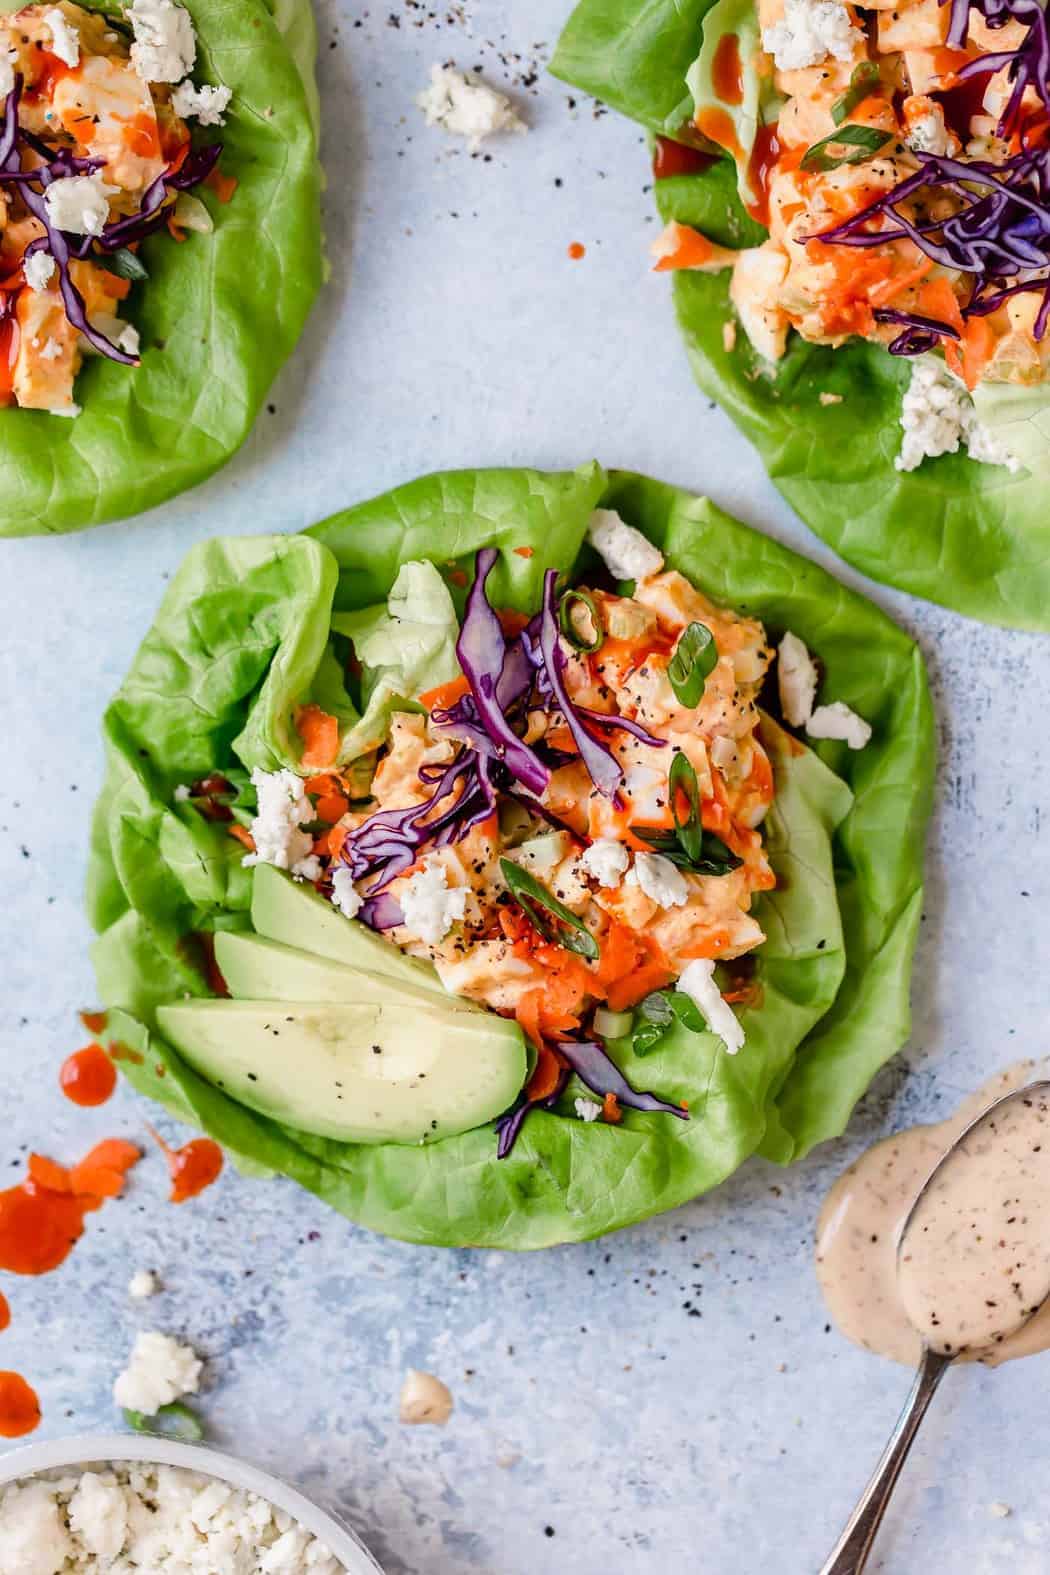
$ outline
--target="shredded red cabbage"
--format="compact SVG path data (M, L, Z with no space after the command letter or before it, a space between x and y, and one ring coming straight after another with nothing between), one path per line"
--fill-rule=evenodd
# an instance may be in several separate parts
M896 337L888 346L890 353L907 356L925 353L935 348L943 337L958 341L960 336L957 329L941 320L898 309L878 308L872 313L878 322L905 324L905 331Z
M498 616L486 598L485 585L498 557L496 548L484 548L477 553L475 579L468 597L464 618L456 649L462 670L470 686L480 722L495 746L497 755L514 777L533 793L543 795L551 774L531 749L522 742L507 720L496 692L507 661L506 643Z
M64 307L69 321L102 356L125 365L138 366L140 357L124 351L91 325L82 296L72 280L69 269L70 260L85 260L95 251L114 252L163 226L167 219L166 201L170 192L187 189L202 182L215 166L223 148L221 143L191 152L177 171L166 170L147 188L139 213L107 223L100 236L71 236L53 226L43 195L56 180L94 173L104 166L104 159L75 156L68 148L54 152L41 138L19 126L19 113L24 83L23 75L15 73L13 86L6 99L0 143L0 186L16 186L27 209L44 226L45 234L26 247L25 257L46 249L55 260ZM22 146L28 147L44 161L37 168L23 169Z
M829 244L870 247L906 237L933 261L974 277L970 298L960 307L963 320L992 312L1011 294L1040 291L1044 297L1034 326L1035 339L1042 339L1050 312L1050 253L1050 148L1024 150L998 165L985 161L968 162L920 152L921 169L841 224L812 238ZM946 219L917 224L901 213L898 204L928 187L951 191L963 205ZM915 314L892 315L883 308L874 314L881 321L906 321L918 332L899 336L890 347L900 354L912 354L930 348L930 337L959 337L935 318L916 321ZM1038 276L1010 286L1007 281L1018 273L1044 269ZM877 229L867 228L874 219L883 221Z
M602 1097L612 1093L621 1105L642 1111L668 1113L684 1120L689 1119L688 1111L681 1105L665 1101L650 1093L640 1093L634 1090L601 1045L595 1041L578 1042L563 1040L557 1042L557 1049L566 1059L575 1073L590 1090Z
M511 1153L527 1117L536 1109L552 1110L563 1094L570 1075L568 1069L563 1069L554 1092L542 1100L530 1101L523 1096L515 1106L495 1123L498 1138L497 1159L505 1159Z
M597 789L606 797L615 798L623 781L623 772L618 762L606 745L594 737L577 713L565 687L562 676L566 661L559 634L555 588L558 577L558 570L550 569L545 572L540 642L540 649L553 697L572 735L582 761Z
M952 11L947 44L961 50L966 44L971 3L978 10L991 30L998 30L1015 21L1027 26L1028 32L1017 50L980 55L963 65L955 74L960 81L976 74L993 73L1008 66L1012 90L997 127L997 135L1007 137L1014 130L1020 116L1025 90L1031 87L1050 110L1050 37L1045 9L1039 0L950 0Z

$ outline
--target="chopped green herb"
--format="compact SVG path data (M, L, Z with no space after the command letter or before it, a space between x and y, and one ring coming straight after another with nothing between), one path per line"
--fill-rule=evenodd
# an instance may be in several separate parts
M702 857L703 833L699 784L694 768L685 753L680 751L675 755L668 777L671 807L677 839L689 858L694 862ZM687 798L689 813L683 822L679 815L679 794Z
M563 594L559 608L559 620L561 632L573 647L581 652L593 653L598 651L604 643L605 632L598 607L592 595L586 590L571 588ZM594 641L588 642L582 636L572 617L573 604L578 602L585 608L594 630Z
M855 68L851 76L849 86L845 93L833 103L831 110L832 119L835 126L840 126L847 117L874 89L880 81L879 65L871 61L863 61Z
M739 867L742 862L717 835L703 828L699 783L693 766L683 752L679 751L672 762L668 778L669 794L675 830L654 830L641 827L634 827L635 834L678 867L698 873L719 876L724 875ZM680 816L679 795L684 795L689 805L689 815L684 819Z
M501 858L500 867L509 890L519 906L542 936L552 942L592 960L599 960L600 951L598 943L582 920L561 902L529 872L508 858ZM555 919L564 928L559 930L550 920Z
M669 681L681 705L692 708L698 705L703 694L707 678L717 664L718 652L713 633L707 626L699 622L692 622L685 629L679 639L667 669Z
M808 149L801 161L801 168L806 171L826 172L847 165L855 165L865 162L892 140L893 133L866 126L847 124ZM831 147L845 147L854 151L841 154L824 152Z
M644 998L636 1009L636 1018L632 1033L632 1050L635 1055L643 1056L649 1053L677 1021L692 1032L705 1032L706 1024L694 1001L682 991L658 991Z
M137 1432L165 1436L172 1436L184 1442L200 1442L204 1437L204 1427L199 1417L192 1409L181 1402L173 1402L163 1406L153 1415L147 1415L139 1411L124 1409L123 1414L127 1425ZM164 1425L170 1421L171 1426Z

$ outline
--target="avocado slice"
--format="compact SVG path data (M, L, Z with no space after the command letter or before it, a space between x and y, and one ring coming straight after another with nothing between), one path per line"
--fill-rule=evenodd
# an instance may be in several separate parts
M350 1004L392 1003L397 1001L476 1016L483 1010L476 1003L444 992L440 1001L433 990L414 983L334 962L324 957L247 932L223 931L215 934L215 958L232 997L237 1000L290 1002L328 1002Z
M358 920L349 920L308 885L297 882L276 867L264 864L255 867L252 886L251 918L255 930L265 938L304 950L370 974L379 974L427 989L446 1004L448 995L431 965L405 955Z
M406 1003L403 998L393 1002L350 1004L326 1002L296 1003L189 999L157 1008L160 1031L197 1072L242 1104L301 1131L346 1142L415 1144L437 1140L481 1126L511 1106L528 1075L525 1044L517 1024L489 1013L469 1014Z

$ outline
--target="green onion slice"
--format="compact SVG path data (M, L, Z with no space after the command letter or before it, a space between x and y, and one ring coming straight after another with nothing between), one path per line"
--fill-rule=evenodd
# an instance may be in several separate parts
M149 278L149 272L136 254L126 247L121 247L112 253L106 261L106 270L128 280L139 282Z
M668 677L676 697L683 706L691 709L698 705L703 695L707 678L717 665L718 652L713 632L701 622L691 622L681 634L667 668Z
M806 171L826 172L845 165L855 165L865 162L883 148L893 137L893 133L851 123L842 127L809 148L801 160L801 168ZM824 151L831 147L843 147L853 150L842 154L835 154Z
M695 863L702 857L703 832L699 783L694 768L683 751L675 754L669 773L668 781L671 806L677 840L688 857ZM685 795L689 808L686 819L682 821L679 815L679 794Z
M872 61L863 61L855 68L851 76L849 86L845 93L832 104L831 114L834 125L839 127L847 117L874 89L880 81L879 65Z
M547 940L594 961L600 958L600 950L598 943L582 920L562 903L528 871L508 858L501 858L500 867L508 888L516 902L542 936ZM549 921L553 918L566 927L567 933L559 930Z
M162 1436L170 1436L185 1442L200 1442L204 1437L204 1427L196 1412L181 1402L173 1402L163 1406L153 1415L147 1415L139 1411L124 1409L123 1413L126 1424L137 1432Z
M594 653L601 649L605 639L605 631L597 604L589 591L570 587L562 596L559 607L559 621L561 633L576 650L587 653ZM577 602L584 606L590 618L595 633L592 643L584 640L572 619L573 604Z

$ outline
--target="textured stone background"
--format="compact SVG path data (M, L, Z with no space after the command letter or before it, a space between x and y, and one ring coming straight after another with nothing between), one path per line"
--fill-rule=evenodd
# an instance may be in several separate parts
M825 1186L854 1152L894 1124L944 1112L993 1068L1045 1047L1048 934L1046 641L992 631L876 588L872 594L920 638L930 659L940 720L939 804L930 844L928 909L915 980L915 1035L906 1057L880 1077L845 1140L786 1174L756 1163L709 1199L607 1241L524 1259L413 1249L365 1236L287 1185L248 1183L231 1174L197 1203L171 1209L158 1157L142 1164L125 1199L91 1220L86 1238L61 1272L38 1283L6 1280L15 1318L0 1355L38 1384L49 1435L111 1425L110 1385L138 1326L182 1332L209 1358L208 1420L219 1442L289 1475L347 1511L393 1575L670 1572L805 1575L817 1566L887 1435L908 1377L829 1334L810 1266L812 1224ZM332 283L247 450L215 481L143 520L70 538L4 544L0 580L0 709L8 746L0 763L0 1161L15 1177L31 1145L68 1159L111 1131L142 1138L148 1112L124 1093L100 1113L77 1112L57 1094L56 1068L81 1037L74 1010L93 999L80 894L89 809L100 775L97 721L185 548L213 532L295 528L426 469L482 463L570 465L593 455L691 486L833 568L832 559L779 502L751 450L693 388L674 329L667 287L648 273L647 161L638 131L541 75L568 0L482 0L433 13L424 3L321 0ZM1025 1367L950 1375L905 1480L874 1567L899 1575L1046 1570L1046 1357ZM476 160L425 127L412 101L433 61L453 59L513 91L534 129ZM394 1418L405 1365L434 1368L454 1387L458 1409L447 1431L403 1429ZM138 1266L156 1267L167 1290L145 1308L127 1300L126 1281ZM585 243L585 260L568 261L569 242Z

